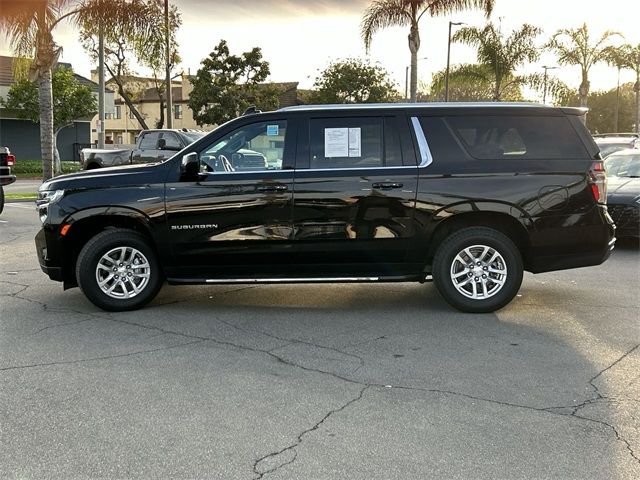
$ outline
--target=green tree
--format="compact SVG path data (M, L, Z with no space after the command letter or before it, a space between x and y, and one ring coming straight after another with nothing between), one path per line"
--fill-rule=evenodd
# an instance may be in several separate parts
M131 68L131 60L135 60L138 65L151 70L154 87L160 99L159 119L156 123L156 128L162 128L165 122L166 64L166 52L165 47L166 31L164 21L164 4L155 0L102 0L95 0L78 15L78 22L81 28L81 40L84 47L90 54L94 62L98 59L99 28L95 27L101 24L109 26L103 29L105 50L105 67L122 98L143 129L149 128L145 118L139 111L135 104L137 95L146 87L126 81L137 73ZM169 16L170 64L174 65L180 62L176 37L176 33L181 25L181 17L175 5L170 5Z
M202 60L202 66L198 71L196 77L192 80L193 86L188 105L193 112L194 119L198 125L215 125L224 123L242 114L249 106L253 105L262 110L270 110L277 108L279 91L274 87L266 85L260 85L270 74L269 63L263 60L261 49L257 47L240 55L232 55L225 40L221 40L208 57Z
M396 26L409 27L408 43L411 56L410 98L413 103L417 100L417 74L418 52L421 44L419 28L419 23L425 14L432 17L449 14L472 8L482 9L488 17L492 11L495 0L374 0L365 11L361 25L361 35L367 50L369 50L375 33L386 28Z
M472 67L465 66L459 67L452 73L451 77L474 79L485 84L489 83L493 89L491 98L495 101L503 100L507 92L514 94L514 88L518 91L523 85L538 86L543 82L539 75L518 75L517 70L523 65L537 61L539 57L539 51L534 44L535 38L541 34L541 29L531 25L525 24L519 29L512 32L509 36L505 36L500 29L490 22L482 28L474 27L464 27L457 31L453 37L452 41L463 43L475 48L479 65Z
M607 62L615 66L619 69L628 69L634 71L636 78L635 84L633 86L633 90L635 94L635 131L640 133L640 44L634 46L630 44L626 44L608 49Z
M71 69L62 67L55 69L52 75L52 90L53 122L54 130L53 143L55 155L54 174L60 173L60 159L57 149L57 134L64 128L73 124L74 120L92 118L97 112L97 102L91 89L87 86L80 84L73 74ZM18 118L32 121L37 124L40 120L38 86L35 82L23 78L11 86L6 99L0 101L3 107L14 110Z
M465 64L454 67L450 72L449 95L450 101L490 101L494 99L495 93L494 75L490 66L478 64ZM429 101L443 101L445 97L446 70L440 70L433 75L428 97ZM511 78L507 77L501 89L501 101L523 101L523 96L520 82L514 82Z
M320 104L367 103L378 103L391 102L398 99L399 95L394 85L389 79L389 74L385 69L377 65L372 65L359 59L346 59L332 63L316 78L313 91L310 97L310 102Z
M610 43L612 38L621 34L609 30L595 40L590 37L587 25L583 24L580 28L558 30L552 37L546 46L556 53L558 60L558 64L563 65L578 66L581 71L581 81L579 89L580 105L585 108L588 104L588 97L590 89L589 74L592 67L596 64L605 61L611 54L611 47ZM586 117L582 116L582 120L586 122Z
M616 128L615 123L616 107L617 87L606 91L601 91L591 92L589 98L589 130L593 133L615 133ZM618 114L618 126L617 131L628 132L633 131L635 113L634 84L630 82L620 85L620 90ZM568 90L562 95L556 98L556 105L561 106L580 106L580 96L578 90Z

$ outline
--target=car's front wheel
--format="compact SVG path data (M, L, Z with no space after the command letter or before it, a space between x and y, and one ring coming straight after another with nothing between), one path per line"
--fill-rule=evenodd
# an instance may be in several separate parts
M145 305L155 297L162 285L163 277L155 252L143 236L131 230L119 229L111 229L100 233L87 242L79 254L76 266L76 278L81 289L90 301L100 308L110 311L121 311L137 309Z
M479 313L491 312L501 308L510 302L517 293L521 285L523 276L523 264L520 252L516 246L507 236L493 229L481 227L472 227L457 231L444 240L437 250L433 264L433 275L436 286L446 301L456 308L464 312Z

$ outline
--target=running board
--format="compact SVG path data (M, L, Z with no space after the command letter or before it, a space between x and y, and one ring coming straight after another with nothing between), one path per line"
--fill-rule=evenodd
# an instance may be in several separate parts
M248 278L224 278L204 279L182 278L168 278L168 283L173 284L273 284L296 283L360 283L383 282L427 282L431 281L431 276L417 275L409 275L407 276L375 276L353 277L302 277Z

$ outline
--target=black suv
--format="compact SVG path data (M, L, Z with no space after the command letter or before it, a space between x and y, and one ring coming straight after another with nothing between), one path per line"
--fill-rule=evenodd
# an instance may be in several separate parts
M273 112L249 114L225 124L163 163L89 171L58 177L42 185L37 206L44 228L36 235L37 254L43 271L69 288L78 285L93 304L111 311L135 309L152 300L165 280L172 284L282 282L388 282L433 280L446 301L466 312L489 312L505 306L519 291L524 269L533 273L601 264L613 250L615 225L606 211L605 175L597 146L579 119L585 109L497 103L493 104L403 104L292 107ZM269 168L234 168L248 151L264 157Z

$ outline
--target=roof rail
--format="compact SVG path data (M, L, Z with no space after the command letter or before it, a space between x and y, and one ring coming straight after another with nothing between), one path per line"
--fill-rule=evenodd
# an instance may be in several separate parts
M553 108L546 105L528 102L425 102L421 103L380 103L358 104L337 104L315 105L302 105L286 107L280 109L277 111L304 111L327 110L375 109L404 109L427 108L480 108L478 107L487 108L523 107L532 108Z

